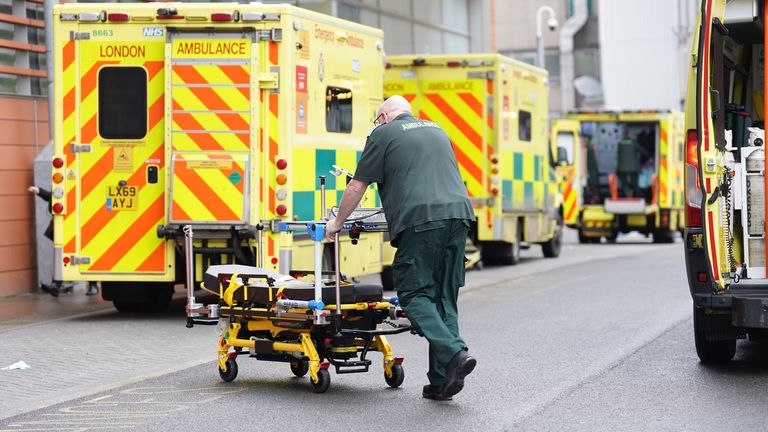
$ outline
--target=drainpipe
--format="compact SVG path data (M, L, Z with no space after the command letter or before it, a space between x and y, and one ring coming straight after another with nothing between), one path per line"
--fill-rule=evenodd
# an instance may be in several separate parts
M573 47L573 40L575 35L585 24L588 17L587 4L587 0L573 0L573 15L565 21L560 32L560 57L561 79L561 109L564 114L575 108L575 92L574 88L575 70Z

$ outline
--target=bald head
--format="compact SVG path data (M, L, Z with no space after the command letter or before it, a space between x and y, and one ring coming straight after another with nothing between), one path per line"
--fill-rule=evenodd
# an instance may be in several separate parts
M403 113L411 113L411 105L405 98L399 95L392 95L381 104L378 113L378 117L381 124L390 122Z

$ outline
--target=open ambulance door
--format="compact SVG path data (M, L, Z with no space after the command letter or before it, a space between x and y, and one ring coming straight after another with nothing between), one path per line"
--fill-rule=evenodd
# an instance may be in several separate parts
M554 121L551 128L551 135L550 139L552 156L556 167L556 172L558 176L563 197L563 220L565 225L576 225L578 221L579 208L581 207L581 179L583 171L581 167L581 152L580 123L576 120L560 119Z
M728 243L733 241L731 230L727 223L726 204L720 192L727 171L725 165L725 111L726 93L724 75L724 37L727 32L723 24L726 0L702 0L698 36L698 47L693 50L698 54L696 72L696 130L688 132L686 176L687 218L688 227L702 226L703 234L702 239L707 258L708 276L714 291L725 291L731 282L730 265L727 255Z

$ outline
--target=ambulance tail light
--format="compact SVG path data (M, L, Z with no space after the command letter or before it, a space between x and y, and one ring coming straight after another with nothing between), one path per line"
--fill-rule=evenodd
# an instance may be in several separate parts
M390 69L392 68L392 64L390 63L386 63L385 65L385 69Z
M276 167L281 170L285 169L287 166L287 161L284 159L280 159L276 161Z
M451 67L453 68L462 66L462 62L460 61L448 61L446 64L447 67Z
M129 21L130 17L128 13L122 12L110 12L112 13L108 13L107 17L108 21L113 22L125 22Z
M59 203L55 203L52 205L52 209L53 213L59 214L63 212L64 209L63 204Z
M54 168L62 168L64 164L64 162L63 158L57 157L52 160L52 164Z
M699 178L698 142L697 131L695 128L687 131L686 158L685 176L686 198L686 222L688 227L702 227L702 215L701 202L703 198L703 194Z
M225 22L232 21L232 13L222 12L211 13L211 21L218 22Z

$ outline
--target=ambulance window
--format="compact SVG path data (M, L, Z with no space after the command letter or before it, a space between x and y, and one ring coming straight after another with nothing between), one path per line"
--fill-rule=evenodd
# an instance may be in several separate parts
M99 70L98 83L99 90L98 97L98 123L99 135L105 139L140 139L147 135L147 74L144 68L136 67L106 67Z
M519 134L519 140L524 141L531 141L531 134L532 124L531 115L529 111L520 110L518 118L519 118L518 128Z
M352 128L352 91L348 89L333 87L327 87L326 96L326 131L331 132L351 133Z
M573 164L573 158L575 139L573 132L559 132L557 136L557 161L558 165L562 164L571 165Z

